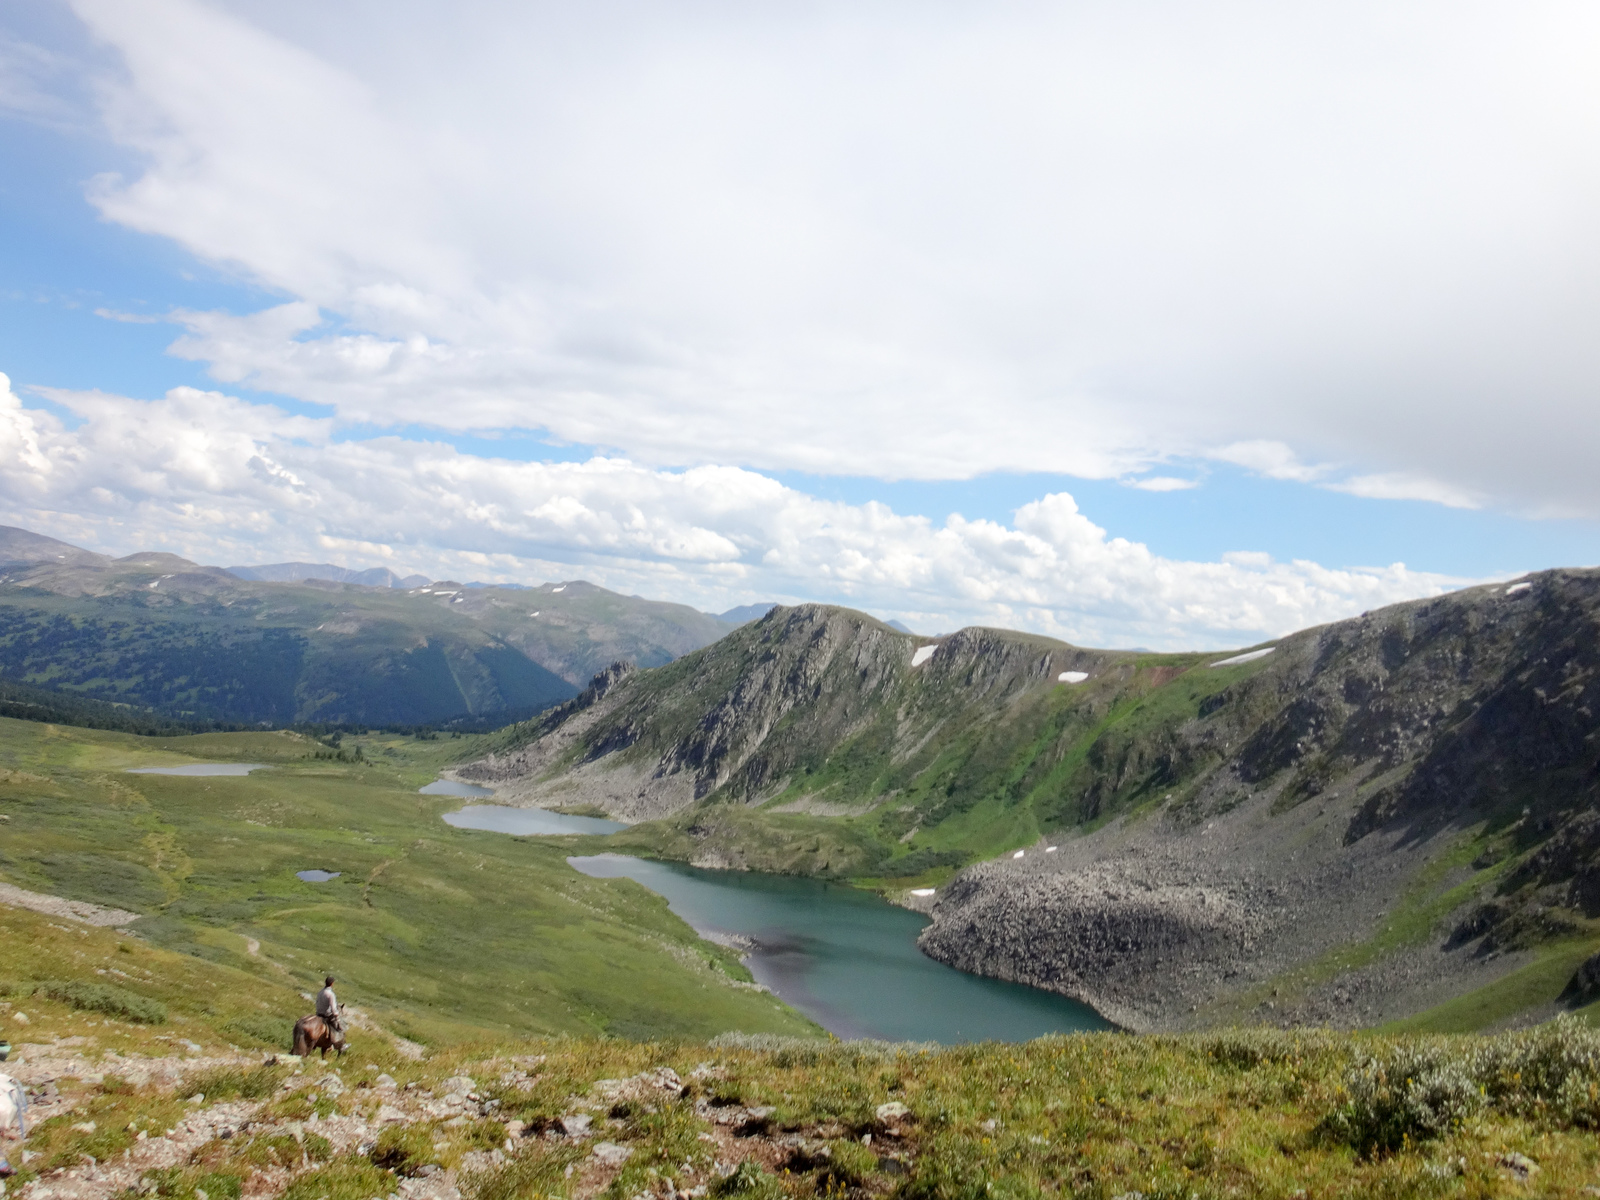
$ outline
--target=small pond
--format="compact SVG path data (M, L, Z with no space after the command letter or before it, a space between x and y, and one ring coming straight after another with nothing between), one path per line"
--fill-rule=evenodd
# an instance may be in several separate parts
M333 872L317 869L309 869L296 872L297 878L305 882L317 883L330 881L341 876L342 872Z
M252 770L267 769L267 764L243 763L195 763L175 766L164 766L129 769L126 773L198 777L232 777L247 776Z
M419 789L420 794L431 795L447 795L470 799L483 798L493 795L492 789L448 779L439 779Z
M708 870L617 855L568 858L575 869L596 877L629 877L666 898L672 910L702 934L748 951L744 961L757 981L838 1036L955 1043L985 1040L1020 1041L1056 1032L1106 1030L1112 1026L1086 1005L1042 990L968 974L925 957L915 944L928 919L854 887L811 879L751 872Z
M626 828L626 824L600 818L571 815L535 808L515 808L497 805L474 805L444 815L444 820L454 827L522 835L607 834Z

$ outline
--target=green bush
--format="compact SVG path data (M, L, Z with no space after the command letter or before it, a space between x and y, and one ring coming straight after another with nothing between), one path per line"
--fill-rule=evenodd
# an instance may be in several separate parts
M1379 1057L1363 1057L1346 1073L1345 1086L1349 1099L1326 1118L1326 1128L1339 1140L1350 1145L1364 1156L1391 1151L1458 1129L1464 1120L1484 1107L1484 1094L1474 1079L1469 1065L1445 1045L1398 1045Z
M164 1004L110 984L49 980L36 983L33 994L62 1002L76 1009L96 1012L140 1024L161 1024L167 1020L167 1012Z
M1324 1121L1325 1130L1365 1155L1388 1151L1449 1132L1487 1105L1503 1113L1537 1118L1557 1127L1600 1128L1600 1033L1567 1015L1534 1029L1483 1039L1457 1039L1399 1043L1378 1057L1363 1057L1346 1073L1345 1086L1349 1098Z

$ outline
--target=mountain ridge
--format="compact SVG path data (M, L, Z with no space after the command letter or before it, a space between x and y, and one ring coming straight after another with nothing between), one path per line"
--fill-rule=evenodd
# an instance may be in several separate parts
M712 641L728 626L687 606L624 597L580 580L533 589L470 588L448 581L411 588L376 587L316 578L287 582L256 581L160 552L139 552L113 560L19 528L0 529L0 675L9 681L103 701L131 704L167 718L257 725L305 723L415 725L521 719L572 696L594 671L619 655L656 665Z
M1600 572L1570 569L1400 605L1291 635L1246 653L1164 654L1091 650L1008 630L967 629L937 640L903 635L865 614L813 605L781 609L658 671L615 669L583 698L503 734L492 755L461 774L493 783L509 802L593 807L642 824L608 839L613 848L699 864L852 878L906 898L913 882L936 888L922 948L954 966L1072 994L1131 1028L1158 1029L1243 1020L1366 1025L1470 1003L1508 1019L1558 1008L1557 997L1600 938Z

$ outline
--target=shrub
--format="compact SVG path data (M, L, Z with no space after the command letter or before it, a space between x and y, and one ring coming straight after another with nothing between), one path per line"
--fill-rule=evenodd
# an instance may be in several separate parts
M60 1001L76 1009L92 1011L140 1024L161 1024L167 1020L167 1011L163 1003L136 994L114 985L76 981L58 981L49 980L36 983L32 994Z
M1482 1039L1399 1043L1379 1057L1361 1058L1346 1075L1345 1086L1349 1099L1324 1121L1325 1129L1365 1154L1390 1150L1450 1131L1486 1104L1506 1114L1537 1117L1562 1127L1600 1128L1600 1033L1565 1015L1541 1027Z
M1344 1085L1349 1098L1324 1121L1327 1131L1365 1156L1386 1152L1452 1131L1484 1105L1484 1095L1467 1064L1445 1046L1435 1044L1403 1044L1392 1048L1380 1057L1363 1057L1347 1073Z
M1556 1104L1559 1097L1587 1095L1600 1078L1600 1033L1566 1014L1548 1023L1530 1030L1500 1035L1484 1042L1475 1055L1475 1073L1498 1109L1515 1113L1532 1113ZM1567 1117L1571 1123L1583 1123Z

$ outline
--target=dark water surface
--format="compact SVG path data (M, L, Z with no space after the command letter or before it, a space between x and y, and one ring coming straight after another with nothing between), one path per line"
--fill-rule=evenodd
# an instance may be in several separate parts
M672 911L701 933L742 946L742 938L756 942L745 961L755 979L838 1036L955 1043L986 1040L1021 1041L1049 1033L1108 1029L1112 1026L1084 1004L1021 985L969 975L922 955L914 942L928 919L856 888L810 879L750 872L706 870L609 854L568 859L577 870L595 877L629 877L666 898Z

